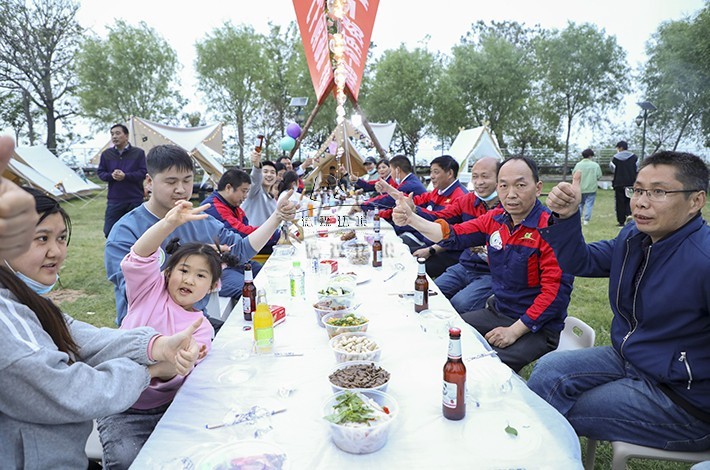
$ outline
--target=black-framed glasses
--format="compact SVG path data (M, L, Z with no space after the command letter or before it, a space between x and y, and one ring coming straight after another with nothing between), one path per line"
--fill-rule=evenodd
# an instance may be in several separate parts
M690 193L700 191L699 189L685 190L665 190L656 188L650 189L638 188L629 186L624 188L626 197L631 198L638 198L645 194L650 201L662 201L666 199L668 194L681 193Z

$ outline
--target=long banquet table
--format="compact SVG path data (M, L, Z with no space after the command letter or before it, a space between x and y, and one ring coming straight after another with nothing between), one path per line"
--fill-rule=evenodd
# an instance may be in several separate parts
M290 356L248 354L253 332L246 329L239 302L216 337L210 355L192 372L131 468L190 468L190 462L196 464L218 446L251 437L249 428L239 425L206 430L206 424L220 424L229 408L244 409L257 404L271 410L287 409L269 418L272 429L260 438L275 444L287 454L288 469L507 468L566 469L582 468L579 441L569 423L555 410L527 388L523 380L513 373L508 388L484 383L505 367L494 357L471 358L488 350L484 338L454 315L454 324L462 328L462 348L467 367L467 386L480 392L468 398L466 417L461 421L449 421L442 416L442 371L447 355L448 339L440 324L424 322L414 311L412 300L395 294L413 289L417 266L386 222L382 225L387 254L382 268L350 265L345 258L338 258L339 272L356 271L363 282L357 285L354 303L362 303L357 311L370 319L368 331L382 348L381 366L392 374L387 391L400 405L385 447L373 454L357 455L343 452L332 443L323 410L324 402L333 394L327 377L336 365L325 330L317 325L312 305L318 288L324 283L323 275L311 274L303 246L298 246L293 257L271 256L254 282L268 291L277 276L287 283L290 261L300 259L306 273L306 300L270 296L269 302L286 307L287 321L275 327L275 352L303 354ZM442 294L430 296L430 309L438 312L454 311ZM332 243L339 230L336 223L329 238L317 243ZM505 431L508 426L517 429L517 437ZM358 227L358 239L369 228ZM306 228L307 235L313 235L314 228ZM438 291L431 279L430 288Z

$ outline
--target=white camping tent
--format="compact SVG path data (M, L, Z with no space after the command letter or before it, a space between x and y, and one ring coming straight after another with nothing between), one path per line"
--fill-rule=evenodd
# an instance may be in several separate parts
M65 199L73 197L79 197L101 188L92 182L83 179L44 146L32 146L30 147L20 147L16 148L6 171L9 178L16 181L19 179L24 180L23 184L38 188L58 198Z
M192 128L177 127L160 124L136 117L132 117L127 126L129 130L129 140L132 145L142 148L147 154L153 147L163 144L174 144L179 146L189 153L215 184L219 181L222 175L226 170L221 162L223 149L222 144L222 123ZM92 158L91 162L95 165L99 164L101 153L111 145L110 141Z
M395 132L397 123L395 122L389 122L385 123L370 123L370 126L381 147L387 152L389 151L390 144L392 140L394 132ZM367 132L363 124L361 124L356 127L364 136L367 136ZM379 160L379 155L375 157Z
M502 161L503 157L494 134L485 125L471 129L461 130L447 153L459 163L459 178L462 184L469 184L471 177L470 169L477 159L488 156L496 158Z

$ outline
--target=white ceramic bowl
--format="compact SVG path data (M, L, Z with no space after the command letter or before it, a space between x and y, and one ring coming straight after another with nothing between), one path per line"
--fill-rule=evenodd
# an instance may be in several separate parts
M389 380L378 386L365 388L357 387L342 387L333 383L330 376L340 370L345 369L352 366L367 366L372 364L377 367L382 367L378 365L380 364L370 361L349 361L338 364L338 366L331 371L331 374L329 374L329 381L334 392L339 392L349 390L363 390L367 391L372 390L386 392Z
M357 427L332 423L327 421L330 429L333 442L343 451L355 454L364 454L376 452L386 444L391 426L398 414L398 406L393 397L383 392L373 390L371 391L361 391L362 394L372 399L381 406L387 407L392 418L379 423ZM338 392L327 400L323 407L324 416L332 414L338 396L348 392Z
M326 330L329 338L332 338L340 334L358 332L366 332L369 324L369 320L363 316L354 313L348 309L348 311L335 311L327 314L321 317L321 321ZM350 326L338 326L329 324L329 319L340 319L348 314L352 314L366 321L362 324Z
M351 361L368 361L375 362L379 361L381 354L381 350L379 345L371 336L366 333L346 333L334 337L329 341L329 345L335 356L337 362L339 363ZM343 348L340 343L353 339L354 338L363 337L372 342L376 345L375 349L362 351L359 352L349 351Z

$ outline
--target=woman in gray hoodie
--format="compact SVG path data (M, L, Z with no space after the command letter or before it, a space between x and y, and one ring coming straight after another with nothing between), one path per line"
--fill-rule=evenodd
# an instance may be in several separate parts
M94 327L63 314L56 305L42 295L50 291L58 278L57 274L65 258L71 229L70 218L55 200L37 191L27 189L35 198L37 211L40 215L29 252L0 262L0 461L3 468L38 468L71 469L87 468L88 461L83 449L92 428L92 419L123 411L131 406L154 377L169 373L185 375L191 370L200 353L192 335L198 323L173 336L160 336L152 328L139 328L127 331Z

